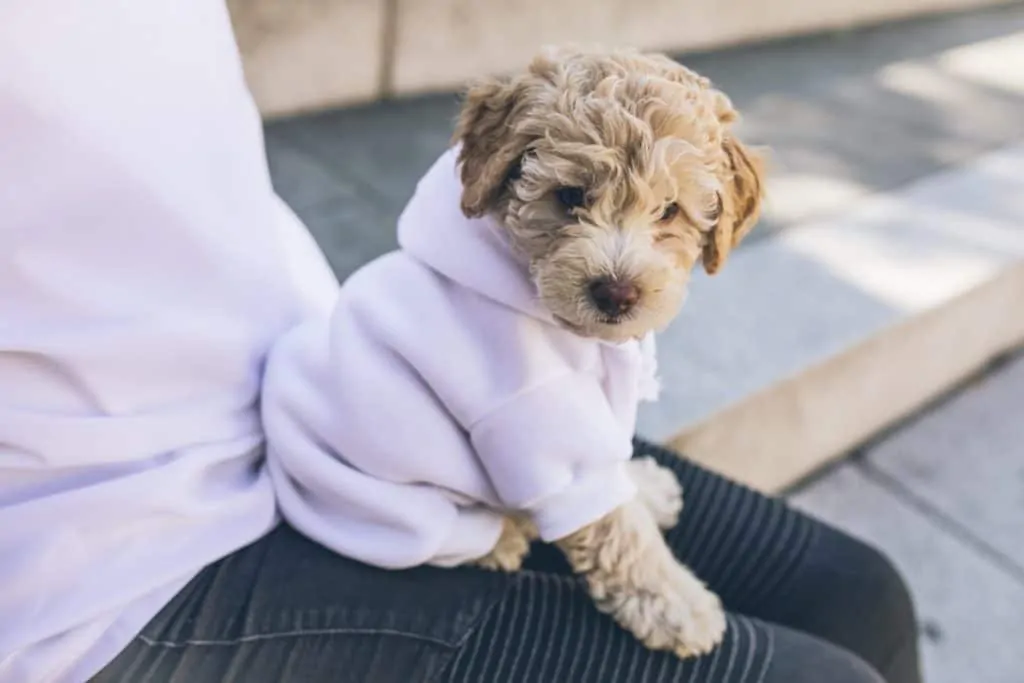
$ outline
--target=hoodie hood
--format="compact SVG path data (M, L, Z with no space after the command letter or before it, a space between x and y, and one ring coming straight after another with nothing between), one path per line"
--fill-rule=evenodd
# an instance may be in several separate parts
M462 188L457 166L458 146L444 153L433 165L419 182L413 195L398 221L398 241L401 249L414 258L449 279L492 300L532 317L554 324L552 316L540 302L526 265L514 252L501 226L491 217L467 218L460 209Z
M540 302L526 264L515 253L502 227L491 217L467 218L461 211L462 186L457 167L458 146L445 151L421 179L398 221L398 240L400 248L411 257L452 281L513 310L558 327L551 314ZM642 400L656 400L659 392L654 334L649 334L641 340L615 344L601 340L592 340L603 347L636 356L639 367L640 396Z

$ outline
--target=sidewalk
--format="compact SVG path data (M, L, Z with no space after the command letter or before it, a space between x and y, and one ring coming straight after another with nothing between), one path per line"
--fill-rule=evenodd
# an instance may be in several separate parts
M1024 626L1024 354L1018 355L900 428L867 447L790 496L795 505L881 547L891 555L908 580L918 606L926 683L1021 683L1024 679L1024 656L1020 645Z

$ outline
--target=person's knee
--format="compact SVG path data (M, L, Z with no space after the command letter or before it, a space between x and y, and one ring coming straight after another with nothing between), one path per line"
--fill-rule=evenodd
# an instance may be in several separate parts
M774 640L772 654L763 678L763 683L885 683L884 679L867 663L851 652L811 636L779 627L774 629L772 635Z
M878 669L884 671L892 666L913 671L916 667L916 639L917 629L914 606L907 584L890 559L877 549L838 531L822 526L810 548L793 586L798 599L788 625L807 631L849 649Z
M846 535L833 531L828 542L837 577L835 589L846 593L842 602L852 618L862 623L862 628L872 629L877 633L888 633L891 640L898 640L916 634L916 619L913 601L908 587L903 577L890 558L876 548Z

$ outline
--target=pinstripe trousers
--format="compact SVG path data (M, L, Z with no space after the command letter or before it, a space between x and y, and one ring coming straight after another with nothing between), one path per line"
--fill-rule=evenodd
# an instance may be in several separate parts
M93 682L185 683L320 683L814 683L920 683L914 610L903 581L888 560L872 548L787 507L784 502L757 494L647 443L636 442L636 454L653 456L674 470L685 489L686 505L678 526L666 534L669 545L718 594L729 611L727 635L721 646L702 658L687 660L648 650L593 607L583 587L551 546L535 546L525 571L509 575L468 568L384 571L338 557L283 525L263 539L209 567L190 583Z

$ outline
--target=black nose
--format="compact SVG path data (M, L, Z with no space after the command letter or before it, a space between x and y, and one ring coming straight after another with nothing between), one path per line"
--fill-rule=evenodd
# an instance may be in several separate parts
M603 277L591 281L588 286L590 298L597 309L602 313L613 318L623 315L635 306L639 297L639 292L636 286L630 282L608 277Z

